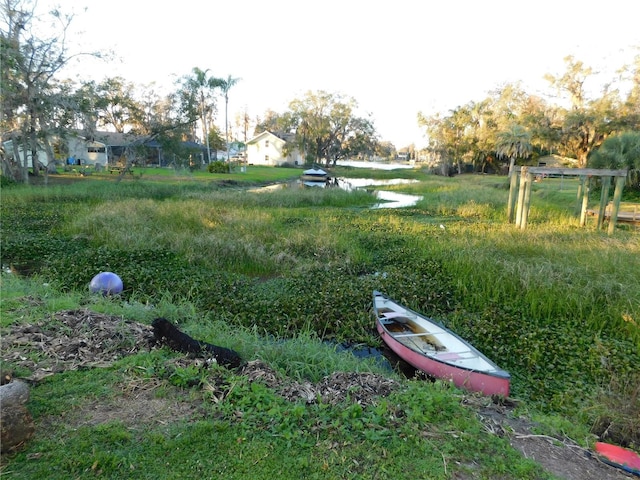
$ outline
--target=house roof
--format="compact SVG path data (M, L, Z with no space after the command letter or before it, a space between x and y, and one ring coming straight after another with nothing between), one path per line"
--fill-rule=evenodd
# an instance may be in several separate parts
M111 147L126 147L134 144L141 145L152 148L160 148L161 146L160 142L148 135L138 135L129 133L109 132L99 131L101 132L95 132L94 136L88 139L79 132L75 133L81 138L92 141L99 142ZM183 147L195 149L202 149L206 147L196 142L190 141L183 141L181 143Z
M144 137L128 133L98 131L90 138L89 138L81 132L76 132L80 138L84 138L87 140L99 142L109 146L126 146L138 141Z
M266 130L254 136L254 137L247 141L247 145L249 144L256 143L262 139L266 137L273 137L273 138L284 142L288 142L293 140L296 134L288 133L281 133L283 132L274 133Z
M548 167L575 167L577 164L577 160L572 158L564 157L554 154L549 155L538 158L538 165L543 164Z
M296 133L285 133L279 132L281 133L276 133L277 136L283 140L287 142L290 142L294 140L295 140Z

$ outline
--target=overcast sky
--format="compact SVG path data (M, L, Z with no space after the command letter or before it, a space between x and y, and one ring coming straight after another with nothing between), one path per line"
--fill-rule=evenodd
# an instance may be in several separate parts
M564 73L564 56L571 55L602 72L603 79L610 80L618 68L634 59L640 45L640 3L636 0L539 0L535 1L515 0L395 0L391 1L337 0L308 1L300 0L229 0L225 1L191 0L164 2L156 0L56 0L64 13L76 12L73 41L80 40L83 47L113 50L120 59L107 65L91 62L89 71L94 79L119 75L132 82L151 83L173 89L173 81L198 67L222 78L228 75L242 79L230 92L229 118L246 108L252 119L269 109L284 113L289 102L310 90L324 90L352 96L365 114L370 112L382 140L390 140L399 148L411 143L424 144L416 119L419 110L428 115L480 100L505 83L521 81L528 93L549 92L543 75ZM219 116L224 123L222 107Z

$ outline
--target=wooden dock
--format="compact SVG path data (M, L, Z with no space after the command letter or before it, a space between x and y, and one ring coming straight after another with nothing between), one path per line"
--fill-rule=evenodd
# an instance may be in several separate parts
M597 211L597 230L602 229L605 218L605 213L610 187L615 177L615 187L613 198L612 207L609 211L608 226L607 231L609 235L613 234L616 224L619 219L620 204L625 181L628 171L624 169L619 170L584 168L555 168L522 166L515 168L511 175L507 212L508 222L513 222L515 216L515 223L522 231L526 228L531 196L531 185L536 177L545 175L566 176L574 176L579 177L579 182L577 199L580 203L580 226L585 227L586 219L589 214L588 210L589 196L592 178L599 177L602 185L599 207ZM631 220L635 224L635 212L630 215L625 215L627 223Z
M640 204L628 202L621 202L617 216L617 222L630 223L640 225ZM606 207L604 213L604 219L610 220L613 208L613 202L609 202ZM599 210L591 209L586 212L592 216L599 216Z

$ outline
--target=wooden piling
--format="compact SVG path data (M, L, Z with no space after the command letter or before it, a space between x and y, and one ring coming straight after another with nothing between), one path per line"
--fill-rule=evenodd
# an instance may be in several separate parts
M524 172L523 175L525 178L525 191L523 201L523 206L520 224L520 229L524 230L526 227L528 218L528 214L530 210L530 206L531 192L533 181L533 174L529 172Z
M616 183L614 195L614 204L609 224L608 233L610 234L614 232L627 170L616 170L585 168L558 168L536 167L516 167L510 180L510 186L507 213L509 224L513 221L514 211L515 209L515 225L524 230L527 223L530 206L531 190L534 175L564 175L579 176L580 182L578 189L577 202L580 213L580 226L586 226L587 210L592 177L601 177L603 181L603 189L600 202L600 208L597 228L601 228L604 217L600 217L604 212L612 178L616 177ZM519 189L517 178L520 174ZM517 196L517 203L514 208Z
M618 214L620 207L620 203L623 189L625 181L626 176L620 176L616 178L616 181L613 200L613 205L607 233L610 235L614 232Z
M586 225L587 210L590 191L591 181L591 176L585 178L584 183L582 200L580 216L580 226L583 227Z
M611 176L603 176L602 179L602 185L600 202L598 214L597 225L598 230L602 229L603 223L605 217L605 213L608 201L609 193L611 182Z
M520 175L520 182L518 194L518 199L516 211L516 226L520 227L523 212L524 204L524 199L526 184L526 180L528 168L527 166L521 168Z
M516 172L512 172L510 179L510 185L508 202L507 211L508 222L512 224L514 220L515 204L516 200L518 191L518 181L517 183L518 176Z

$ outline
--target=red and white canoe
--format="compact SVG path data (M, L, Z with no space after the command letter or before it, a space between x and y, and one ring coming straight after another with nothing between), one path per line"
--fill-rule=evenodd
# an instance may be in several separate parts
M466 341L437 322L397 303L379 292L373 291L373 305L376 318L376 327L385 343L402 359L416 368L436 378L451 380L458 387L488 395L500 395L505 397L509 396L510 380L509 373L501 369Z

